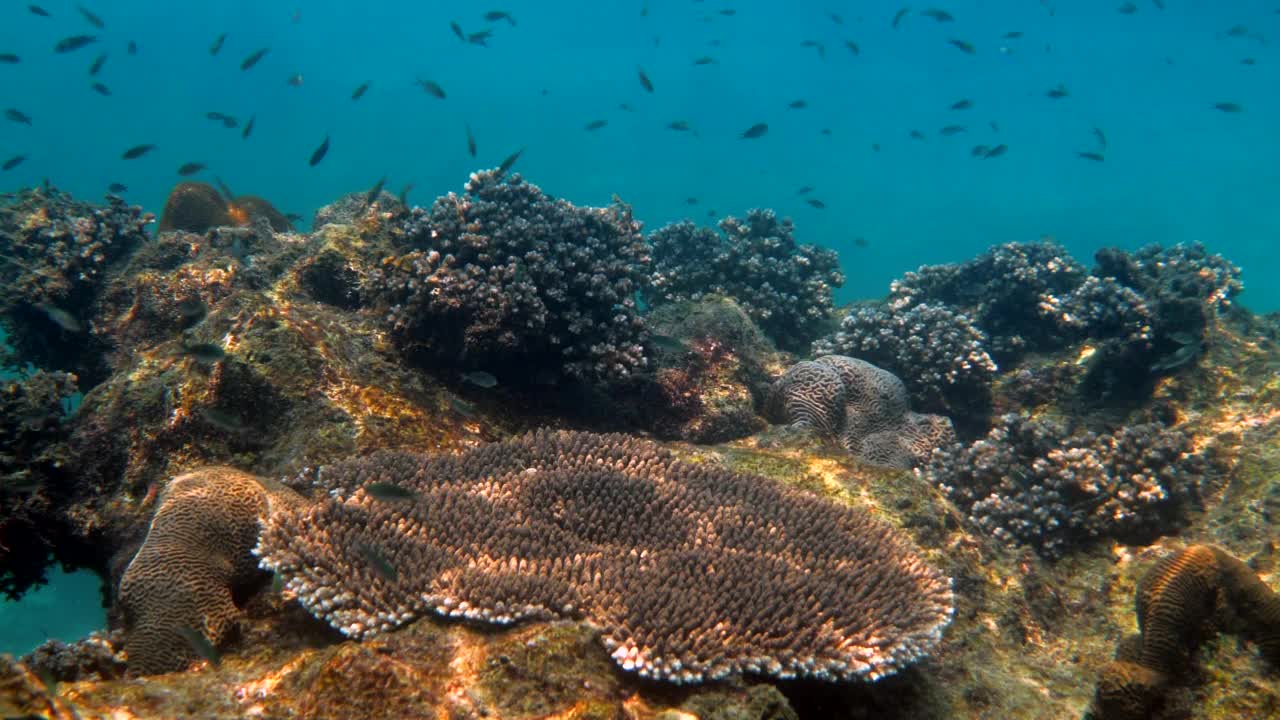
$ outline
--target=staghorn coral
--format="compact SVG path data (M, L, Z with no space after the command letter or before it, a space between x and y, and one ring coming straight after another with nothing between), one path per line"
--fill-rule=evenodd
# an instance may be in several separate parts
M782 350L801 351L828 327L832 310L832 292L844 284L836 252L811 245L796 244L791 219L778 219L772 210L752 209L744 220L728 216L719 223L720 233L685 221L664 226L651 234L649 240L653 247L654 270L650 284L641 290L645 302L654 307L683 300L697 300L712 293L732 297Z
M1220 548L1207 545L1193 545L1159 560L1140 580L1134 597L1140 635L1119 645L1116 659L1101 669L1095 693L1093 713L1097 720L1134 720L1150 717L1161 706L1165 692L1189 668L1197 648L1214 631L1236 632L1257 645L1262 656L1273 665L1280 663L1280 597L1262 582L1250 567Z
M551 198L516 174L489 171L473 173L463 194L438 198L429 211L418 207L397 221L404 254L389 260L365 280L368 291L387 303L394 337L411 359L437 364L483 368L513 383L527 383L539 375L606 382L627 377L645 366L644 343L647 337L633 297L649 271L649 252L628 207L620 202L608 208L582 208Z
M643 676L689 683L747 671L785 677L876 678L893 673L932 650L954 609L949 580L925 565L893 530L860 511L836 505L758 477L681 463L656 445L619 435L541 431L453 456L431 457L394 452L324 467L306 478L329 490L328 500L271 514L255 551L310 611L351 636L362 637L390 630L428 612L505 624L528 618L584 617L601 629L602 640L620 666ZM394 483L414 494L409 500L378 500L367 489L371 483Z
M1180 430L1157 423L1132 425L1104 435L1092 432L1072 434L1064 424L1050 420L1033 420L1014 414L1005 414L987 436L968 445L957 445L934 452L924 473L958 505L981 530L1008 544L1029 544L1045 557L1057 558L1073 546L1103 537L1141 540L1160 535L1178 524L1183 510L1197 499L1199 482L1207 467L1203 457L1193 449L1192 438Z
M842 445L861 460L878 466L907 468L927 460L932 449L955 442L954 430L948 418L910 412L906 387L895 375L864 360L838 355L829 355L795 364L771 387L766 404L766 413L773 421L812 431L821 436L838 437Z
M123 574L117 599L123 612L126 636L125 646L130 670L145 675L179 670L197 658L183 632L200 632L215 646L226 640L234 628L238 612L235 598L263 576L251 551L257 541L259 521L275 503L286 502L288 491L269 491L260 479L229 467L210 466L171 479L158 505L145 540Z

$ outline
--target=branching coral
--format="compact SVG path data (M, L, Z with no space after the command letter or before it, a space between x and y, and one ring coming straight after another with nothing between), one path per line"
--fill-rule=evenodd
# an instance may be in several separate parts
M831 324L832 292L844 284L836 252L811 245L796 244L791 220L778 218L772 210L752 209L744 220L728 216L719 223L720 234L687 221L666 226L649 235L653 247L654 271L651 284L642 290L647 303L654 306L716 294L732 297L781 349L801 351Z
M256 551L309 610L351 636L361 637L398 627L428 612L505 624L527 618L584 617L600 628L604 644L622 668L650 677L688 683L750 671L782 677L875 678L891 674L932 650L950 619L954 604L949 581L925 564L896 532L868 515L766 480L709 466L683 464L656 445L623 436L543 431L454 456L432 457L390 452L322 468L310 478L330 493L316 505L271 513Z

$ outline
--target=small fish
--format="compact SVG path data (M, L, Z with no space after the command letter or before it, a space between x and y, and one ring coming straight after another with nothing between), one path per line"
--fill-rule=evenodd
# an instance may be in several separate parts
M28 156L24 154L11 157L0 166L0 170L7 171L14 169L23 163Z
M807 102L802 99L798 99L793 101L788 104L788 108L793 109L803 109L807 107Z
M18 55L11 53L0 53L0 64L16 64L20 62L20 58Z
M221 120L224 127L228 129L234 129L238 127L238 121L236 118L229 116L223 116Z
M322 161L328 152L330 145L330 139L329 135L326 135L322 143L314 150L309 159L309 166L314 167Z
M33 14L42 17L50 17L50 13L48 11L37 5L32 4L28 6L28 10Z
M976 50L972 44L964 40L955 38L950 38L947 42L967 54L975 54Z
M744 139L754 139L762 137L768 132L769 126L765 123L756 123L744 131L739 138Z
M127 192L128 189L126 185L116 182L112 182L108 187L108 191L112 193L118 194L122 193Z
M703 56L694 60L693 63L695 65L704 65L715 64L718 62L710 56Z
M668 124L666 128L674 131L683 132L691 131L691 127L687 121L677 120Z
M1239 113L1243 111L1243 107L1239 104L1234 102L1220 102L1213 104L1213 108L1225 113Z
M951 110L963 110L971 108L973 104L971 100L967 99L962 99L953 103L950 107Z
M942 9L934 8L924 10L921 14L927 17L931 17L940 23L953 22L954 18L950 13Z
M189 298L181 301L175 306L179 314L184 320L191 321L203 318L207 313L207 309L204 303L198 298Z
M989 150L988 146L981 144L974 146L971 150L971 157L984 157Z
M226 357L226 353L222 346L212 343L203 343L187 344L183 343L180 354L190 357L200 363L205 364L211 364L219 361Z
M513 166L522 154L525 149L522 147L502 161L498 168L498 175L505 174Z
M450 396L449 400L449 404L452 409L460 415L467 418L475 418L478 414L478 410L475 405L459 398Z
M387 180L387 178L384 174L379 180L369 191L366 195L365 200L366 205L372 205L380 196Z
M635 108L627 103L624 102L619 104L618 109L627 112L635 112Z
M446 94L442 87L434 81L426 80L419 78L416 82L427 93L439 99L446 99Z
M1069 96L1069 92L1064 84L1060 84L1046 92L1046 96L1052 99L1061 99Z
M923 133L917 130L910 130L909 137L916 140L925 141L926 139Z
M177 628L176 632L180 635L187 644L198 656L207 661L215 668L219 667L221 659L221 654L203 632L184 625Z
M681 353L688 350L688 346L683 340L669 335L655 334L650 335L651 344L654 348L664 352L673 353Z
M206 422L217 429L230 434L239 434L247 429L242 417L227 411L215 408L202 407L197 410L198 415Z
M1101 153L1085 151L1077 151L1076 154L1078 158L1090 160L1096 162L1104 162L1105 158Z
M138 52L138 46L136 42L132 40L128 42L127 49L127 54L131 56L136 56Z
M830 10L825 10L824 12L830 20L834 23L838 25L843 25L844 21L842 17L836 13Z
M461 41L465 42L467 41L467 37L459 24L455 21L450 21L450 28L454 33Z
M219 35L209 47L208 51L211 56L215 56L219 54L224 44L227 37L227 33L224 33Z
M728 8L719 10L719 14L727 17L736 15L736 10L731 8Z
M303 220L303 216L295 212L285 213L286 220L292 225L296 225Z
M5 111L4 115L6 119L14 122L31 126L32 124L32 118L21 111L16 109L10 108Z
M242 71L247 71L253 67L267 55L271 48L261 48L248 55L241 63L240 67Z
M813 207L817 209L825 209L826 207L825 203L820 200L812 198L806 199L806 203Z
M1124 2L1116 11L1121 14L1132 15L1137 11L1137 7L1135 3L1131 2Z
M1024 33L1021 31L1010 31L1005 33L1002 37L1004 39L1017 39L1022 37Z
M608 124L607 120L599 119L590 122L584 126L584 130L589 131L595 131L606 127Z
M107 59L107 54L104 53L98 56L91 65L88 71L89 76L95 76L100 72Z
M987 159L998 157L1006 153L1008 148L1006 144L999 144L986 151L986 153L982 156Z
M57 43L54 48L54 53L65 53L74 51L85 47L97 41L97 36L91 35L75 35L64 38Z
M93 90L103 96L110 96L113 94L106 85L100 82L95 82L90 86Z
M950 136L962 133L967 132L966 126L960 125L949 125L942 128L939 133L944 136Z
M699 204L699 199L696 197L689 197L685 199L685 204L692 206Z
M219 177L215 177L214 181L220 192L225 200L229 203L235 200L235 195L224 181Z
M1240 64L1245 65L1251 66L1256 65L1256 59L1252 57L1246 57L1240 61Z
M1093 126L1092 131L1099 143L1099 150L1104 152L1107 148L1107 138L1101 129L1097 126Z
M865 248L869 246L868 241L864 237L860 236L853 241L855 246L861 248Z
M39 303L34 306L40 310L53 322L66 332L73 333L80 333L84 328L77 318L67 311L47 303Z
M477 154L477 144L472 130L468 124L464 124L465 131L466 135L467 147L469 155L474 158Z
M369 82L365 82L356 88L351 95L351 101L357 101L363 97L370 87L371 83Z
M369 545L362 543L358 543L356 547L358 552L374 569L378 574L388 581L395 581L397 577L397 573L395 569L378 550Z
M205 114L205 117L210 120L221 122L228 116L220 112L214 111L210 111Z
M122 154L122 159L127 160L137 159L148 153L155 148L155 144L141 144L130 148Z
M1246 25L1237 24L1227 30L1224 34L1228 37L1238 38L1248 36L1249 31Z
M256 119L256 113L251 115L245 126L241 134L242 138L247 140L253 131Z
M181 176L185 177L197 174L206 168L205 164L197 162L188 162L178 168L177 173Z
M802 196L812 192L815 188L812 186L805 185L807 186L803 186L797 190L797 194Z
M105 29L105 22L98 16L83 6L77 5L77 9L84 18L94 27L98 29Z
M910 11L910 7L903 7L895 13L890 26L896 30L899 26L901 21Z
M828 136L832 136L832 130L829 128L823 128L819 131L821 135Z
M487 39L492 36L492 32L487 30L472 33L467 36L467 41L472 44L478 45L483 47L487 47Z
M394 501L411 499L417 496L417 493L393 482L374 482L364 486L366 493L375 499L387 501Z
M800 47L812 48L816 50L820 59L825 59L825 45L815 40L805 40L800 43Z
M1000 132L1000 128L997 122L991 119L988 124L990 128L991 128L993 132Z
M855 56L860 56L860 48L858 44L852 40L845 40L844 43L845 47Z
M492 374L485 371L480 370L476 371L471 371L461 374L461 379L466 382L477 386L484 389L494 388L498 383L498 379Z
M654 93L654 86L649 78L643 69L638 67L637 69L639 81L644 90L650 93Z
M484 13L484 20L491 22L496 22L504 19L510 26L514 27L516 22L509 12L500 10L492 10Z
M300 73L295 73L286 80L286 84L292 87L301 87L304 83L304 76Z
M1153 0L1153 4L1157 9L1164 10L1165 6L1163 0Z

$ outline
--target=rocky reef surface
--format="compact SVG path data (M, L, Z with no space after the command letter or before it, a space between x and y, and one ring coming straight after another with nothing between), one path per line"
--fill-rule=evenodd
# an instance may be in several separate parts
M895 285L886 301L855 307L815 355L835 352L892 391L893 424L927 416L948 429L887 464L843 441L867 413L842 375L817 415L770 414L770 387L815 358L787 354L837 319L826 294L839 278L767 213L724 229L716 253L812 290L769 310L770 296L674 273L675 238L699 233L681 225L649 245L624 204L593 210L551 198L519 177L479 172L465 191L419 210L361 192L320 211L313 233L293 233L260 198L253 214L226 200L208 220L173 222L151 237L146 213L113 199L95 207L47 187L0 197L0 314L15 375L0 390L0 590L18 598L54 563L97 570L112 602L111 627L73 644L50 642L23 658L0 658L0 715L21 717L790 719L795 718L1264 718L1280 712L1276 548L1280 538L1280 318L1255 316L1229 302L1241 290L1238 268L1199 247L1103 251L1090 271L1048 242L997 247L969 263L920 269ZM185 185L175 203L219 194ZM773 393L802 410L810 393ZM655 308L628 302L634 294L665 298ZM791 318L788 335L761 318ZM449 535L422 530L452 520Z

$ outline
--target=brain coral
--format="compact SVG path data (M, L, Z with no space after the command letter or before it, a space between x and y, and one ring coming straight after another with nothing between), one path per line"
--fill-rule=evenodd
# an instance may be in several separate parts
M583 617L601 629L603 643L623 669L672 682L694 682L744 672L827 678L876 678L890 674L933 649L954 612L949 580L925 564L893 529L867 515L759 477L679 462L657 445L620 435L543 431L452 456L432 457L390 452L324 467L308 478L330 491L327 500L271 514L256 550L265 566L277 571L306 608L352 637L390 630L428 612L504 624L527 618ZM410 500L379 500L370 483L394 483L413 494Z
M197 657L182 633L193 630L204 634L215 646L227 637L238 613L232 592L251 584L261 573L251 551L257 540L259 520L269 509L274 499L258 478L228 467L206 467L172 479L160 501L145 541L122 576L118 598L124 613L129 668L135 672L149 674L180 670Z
M881 466L907 468L925 461L933 449L954 442L955 436L950 420L942 416L917 414L909 411L907 392L901 380L890 372L859 359L837 355L827 355L812 361L803 361L791 367L772 387L766 402L766 413L776 422L783 422L814 431L823 436L837 436L845 448L866 462Z

